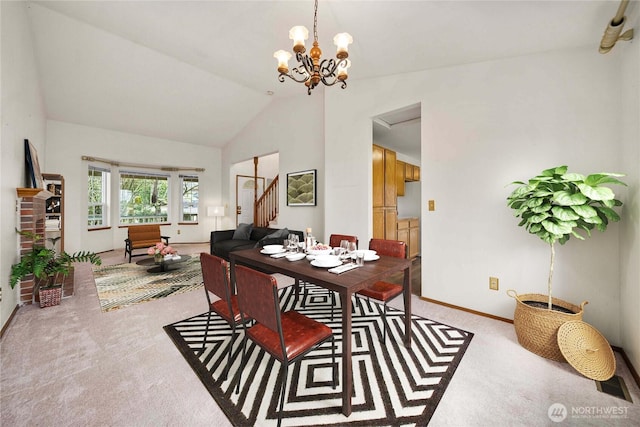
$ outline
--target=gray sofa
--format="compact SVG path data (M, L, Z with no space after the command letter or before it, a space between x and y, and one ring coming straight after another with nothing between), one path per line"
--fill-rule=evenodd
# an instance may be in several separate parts
M260 227L253 227L246 224L239 224L238 229L215 231L211 232L210 243L210 253L225 259L229 261L229 253L233 251L245 249L261 247L271 244L281 244L288 234L297 234L302 242L304 239L304 232L295 230Z

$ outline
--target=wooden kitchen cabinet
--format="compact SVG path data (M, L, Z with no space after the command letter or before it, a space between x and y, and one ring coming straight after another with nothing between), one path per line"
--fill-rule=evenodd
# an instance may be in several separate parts
M405 196L405 167L406 163L402 161L398 160L396 166L396 192L398 197Z
M419 218L402 218L397 220L397 239L406 243L407 247L408 258L412 259L419 255L420 251L420 233Z
M395 151L391 150L373 144L372 157L373 163L373 237L384 239L395 239L397 234L396 228L397 210L397 161Z

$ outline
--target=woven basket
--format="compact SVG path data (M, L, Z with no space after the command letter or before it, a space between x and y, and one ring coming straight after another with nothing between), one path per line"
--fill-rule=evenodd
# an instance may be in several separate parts
M55 287L53 288L48 288L40 289L39 292L40 307L42 308L47 307L59 305L61 300L62 294L62 287Z
M518 341L524 348L542 357L561 362L566 362L557 342L557 333L560 326L568 321L582 320L584 306L589 303L585 301L579 306L575 305L557 298L552 298L552 304L568 310L576 314L565 313L544 308L538 308L525 304L525 301L548 303L548 295L538 294L525 294L519 295L513 290L508 290L507 294L516 300L516 306L514 314L514 325Z

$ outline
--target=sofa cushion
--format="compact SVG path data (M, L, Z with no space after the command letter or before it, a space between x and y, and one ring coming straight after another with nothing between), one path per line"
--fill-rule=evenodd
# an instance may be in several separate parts
M234 232L232 239L235 240L246 240L244 241L250 240L251 233L253 228L253 224L248 224L243 223L239 224Z
M275 244L282 244L284 239L286 239L290 233L287 228L282 228L284 229L279 229L271 233L266 235L259 240L255 245L255 247L262 247L266 245Z

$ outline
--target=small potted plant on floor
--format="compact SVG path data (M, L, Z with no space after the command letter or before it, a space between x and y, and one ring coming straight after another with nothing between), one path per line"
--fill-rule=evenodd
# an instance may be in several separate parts
M617 178L624 175L613 173L599 173L586 176L580 174L567 172L567 165L544 170L544 172L526 182L518 181L511 183L520 185L507 198L509 207L515 210L514 216L522 218L519 225L549 245L551 253L547 295L533 294L518 295L511 289L507 293L516 299L516 310L514 314L514 324L520 345L535 353L552 360L565 361L556 342L557 329L565 322L571 320L581 320L585 301L579 306L552 297L552 281L556 243L565 244L571 236L584 241L594 228L604 232L610 222L619 221L620 217L614 209L623 205L606 184L627 185Z
M93 252L81 251L70 255L63 251L59 254L52 250L36 243L43 238L35 233L18 231L18 233L33 239L34 243L31 250L23 255L18 263L11 265L10 285L13 289L16 284L32 273L35 278L34 294L38 293L41 307L58 305L62 296L62 285L74 262L90 262L96 265L101 265L101 258Z

